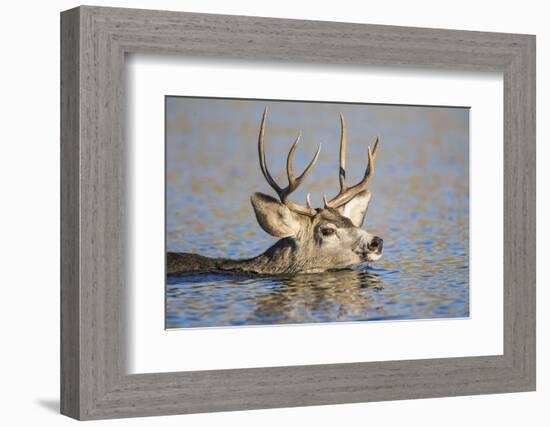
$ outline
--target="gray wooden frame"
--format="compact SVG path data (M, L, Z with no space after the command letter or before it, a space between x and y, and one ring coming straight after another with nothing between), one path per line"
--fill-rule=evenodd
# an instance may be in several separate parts
M535 36L525 35L368 25L94 7L84 6L61 13L61 412L78 420L220 411L524 391L535 390ZM164 53L198 57L239 58L359 66L367 64L462 70L490 70L504 73L504 355L493 356L186 372L128 375L125 368L126 207L124 113L125 94L124 63L126 52Z

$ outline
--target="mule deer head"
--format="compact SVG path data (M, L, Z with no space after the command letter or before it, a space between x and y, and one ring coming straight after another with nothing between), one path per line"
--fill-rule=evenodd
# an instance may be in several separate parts
M321 146L302 174L297 177L294 174L294 157L300 138L299 134L289 151L286 164L288 183L287 187L280 187L270 173L267 167L265 153L265 132L267 109L263 113L258 141L259 162L263 175L278 196L279 200L262 193L255 193L251 198L257 221L266 232L282 239L265 254L270 256L272 263L281 264L277 270L288 272L315 272L345 268L369 261L376 261L382 256L383 240L379 237L370 234L361 227L364 221L371 195L366 187L374 172L374 163L380 141L377 137L373 150L368 146L368 162L365 173L361 181L349 188L346 184L346 128L343 115L340 114L341 131L339 176L340 192L328 201L325 195L323 208L312 208L309 193L305 207L289 200L289 196L297 189L313 168L319 156Z

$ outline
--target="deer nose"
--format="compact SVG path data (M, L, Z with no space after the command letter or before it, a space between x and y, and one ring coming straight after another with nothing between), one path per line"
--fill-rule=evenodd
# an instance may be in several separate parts
M371 252L382 252L383 246L383 239L376 236L371 239L367 246L368 248Z

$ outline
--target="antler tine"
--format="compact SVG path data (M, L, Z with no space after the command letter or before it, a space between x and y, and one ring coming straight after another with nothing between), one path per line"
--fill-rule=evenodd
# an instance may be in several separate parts
M340 164L339 176L340 186L340 191L334 198L327 202L325 202L325 207L330 207L335 208L354 197L365 188L373 174L374 170L374 162L377 152L380 140L378 135L373 150L369 145L368 150L368 164L363 179L355 185L349 188L345 185L345 171L346 149L346 132L344 119L342 114L340 114L341 124Z
M306 198L306 205L308 208L312 208L311 200L311 196L310 193L307 193Z
M267 167L265 155L264 139L265 133L265 126L267 111L267 106L263 112L261 124L258 141L258 147L260 167L265 178L268 183L277 193L281 197L283 190L276 182L272 177Z
M340 192L344 192L346 189L345 179L346 171L345 173L346 155L347 142L346 133L346 128L343 114L340 112L341 131L340 154L339 183L340 181Z
M335 208L339 206L352 198L364 189L367 185L374 171L374 156L370 146L368 148L368 155L369 161L363 178L360 182L353 186L349 188L344 192L341 192L335 197L328 202L327 205L329 207Z
M380 141L380 137L378 134L376 139L373 150L373 156L375 160L376 156L376 155L378 147Z
M372 155L373 163L376 158L378 147L380 141L380 137L378 135L375 141L374 147L372 150ZM366 170L365 175L372 175L371 171L370 173L371 168L370 163L370 159Z
M376 158L378 147L380 141L380 137L378 135L375 141L374 147L372 150L372 157L373 163ZM365 176L368 175L370 175L369 176L368 180L372 174L371 169L372 169L375 167L373 165L372 168L371 168L370 163L370 157L369 160L369 164L368 162L367 168L365 172Z
M320 144L316 153L302 174L296 178L294 175L294 167L293 162L296 149L301 137L301 133L299 133L288 154L287 159L287 175L289 183L287 187L282 188L278 185L269 172L266 165L264 141L266 116L267 114L267 106L263 113L258 142L258 149L261 169L264 176L269 184L277 193L282 203L295 212L311 216L313 216L318 212L309 205L306 208L288 200L288 196L295 191L312 169L318 159L321 148Z
M294 157L297 147L301 137L301 132L299 132L297 137L295 141L292 145L287 157L287 165L286 163L287 171L287 176L289 184L289 189L288 187L289 192L287 195L291 193L299 185L296 180L294 176L294 169L293 165Z
M310 172L316 163L318 159L320 153L321 147L320 143L319 146L313 158L300 176L296 177L294 175L294 164L293 166L295 152L301 137L301 133L299 133L289 152L287 159L287 175L289 183L288 192L285 196L287 196L296 190Z

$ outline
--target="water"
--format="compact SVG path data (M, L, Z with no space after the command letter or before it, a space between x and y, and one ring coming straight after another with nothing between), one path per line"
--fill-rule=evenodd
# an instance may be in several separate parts
M254 190L274 195L259 171L256 148L257 134L261 112L267 103L270 107L266 135L268 165L278 181L284 184L286 155L297 131L302 128L304 139L296 155L297 171L307 164L319 141L323 141L323 152L313 171L292 199L304 203L306 193L311 191L314 205L319 206L323 193L333 197L338 187L339 112L344 112L348 126L348 182L353 183L361 177L366 163L366 143L372 143L379 132L382 139L374 176L369 187L373 194L365 226L368 231L384 238L384 255L378 262L351 270L293 276L251 277L217 274L197 274L166 278L166 328L311 323L322 322L463 317L469 315L469 273L468 110L457 108L289 103L250 101L167 98L167 250L191 252L214 257L245 258L261 253L276 241L257 225L249 199Z

